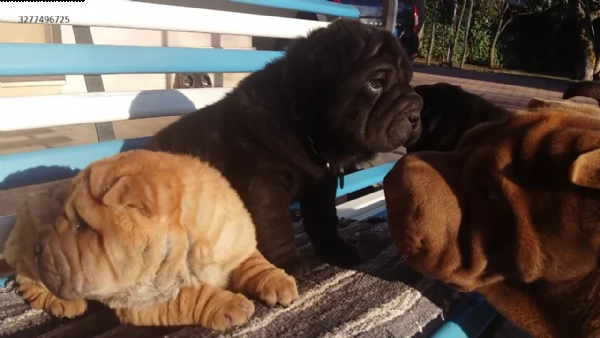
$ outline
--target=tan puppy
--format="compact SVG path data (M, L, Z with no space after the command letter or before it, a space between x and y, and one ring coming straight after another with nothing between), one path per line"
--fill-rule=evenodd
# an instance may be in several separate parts
M6 261L16 268L22 283L24 273L39 269L24 276L33 282L20 285L23 296L35 306L57 315L74 316L85 311L85 299L99 301L114 309L122 322L137 325L184 325L197 324L220 330L245 323L254 311L254 305L242 293L260 298L270 305L277 304L288 305L299 296L294 278L269 263L256 249L255 229L250 216L239 197L217 170L193 157L141 150L123 153L94 163L73 178L66 200L59 210L51 204L52 213L19 220L7 244ZM26 226L35 228L37 236L20 236ZM40 294L50 300L42 303L36 302ZM38 239L37 244L26 243L34 238ZM50 205L48 200L41 200L42 205ZM26 266L30 270L23 272L20 266ZM52 223L47 220L57 214Z
M424 152L407 155L399 161L384 180L389 226L398 250L413 269L431 278L438 279L462 291L480 292L504 317L538 337L600 337L600 270L598 265L600 254L600 120L575 111L569 115L568 110L538 109L536 114L521 112L502 120L483 124L466 133L456 149L451 152Z

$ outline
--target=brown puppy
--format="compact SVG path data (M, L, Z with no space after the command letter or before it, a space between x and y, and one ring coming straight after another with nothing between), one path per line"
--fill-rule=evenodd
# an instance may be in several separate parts
M538 109L536 114L521 112L502 120L481 125L468 132L453 152L424 152L408 155L400 160L385 178L384 185L390 230L400 253L404 255L409 266L426 276L443 281L461 291L478 291L505 317L537 337L600 337L600 270L598 264L600 253L600 119L565 110Z
M445 83L437 83L432 85L421 85L415 87L415 92L420 95L423 101L423 107L420 114L422 127L421 136L417 142L406 147L408 153L433 150L438 151L449 151L455 148L465 132L477 125L486 122L499 119L513 114L504 108L496 105L478 95L465 91L461 87Z
M21 291L33 306L44 309L55 315L74 316L85 311L85 299L99 301L114 309L122 322L137 325L182 325L197 324L220 330L245 323L254 311L254 305L240 292L260 298L270 305L276 304L289 305L298 295L294 278L269 263L256 249L255 229L250 216L239 197L217 170L193 157L141 150L124 153L93 163L73 179L66 195L62 192L29 203L28 208L18 216L19 222L10 235L5 252L7 263L16 268ZM34 209L40 205L44 213Z
M545 110L550 109L557 112L559 111L564 112L570 114L579 114L592 116L600 118L600 108L592 105L568 101L547 100L539 98L532 98L526 107L532 112L537 112L537 109Z
M314 30L306 37L295 39L282 58L277 59L247 77L222 100L183 117L159 132L149 141L148 149L196 155L222 172L245 203L257 227L258 247L265 257L291 274L298 276L308 272L311 267L299 256L294 244L293 226L289 208L290 202L299 201L305 230L317 254L328 262L337 265L349 266L361 261L357 251L342 240L337 233L338 220L335 206L337 179L340 170L371 159L379 152L388 152L416 141L420 133L419 113L422 102L410 85L412 70L409 60L397 38L390 32L352 20L340 19L325 28Z

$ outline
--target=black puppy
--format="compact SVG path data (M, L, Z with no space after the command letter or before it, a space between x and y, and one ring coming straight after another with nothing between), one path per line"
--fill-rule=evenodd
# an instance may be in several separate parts
M420 139L414 144L407 146L407 153L419 151L449 151L454 149L465 132L478 124L499 119L512 114L511 112L486 100L478 95L465 91L461 87L445 83L436 83L438 84L415 86L415 92L423 98L423 108L421 113L422 131Z
M600 85L595 81L579 81L581 82L576 82L570 85L564 90L563 95L563 99L569 99L578 96L588 97L596 100L600 107Z
M419 113L422 101L409 84L412 78L412 69L405 53L398 41L390 32L351 21L342 19L295 41L283 57L270 63L241 81L235 89L219 102L183 117L154 136L148 145L149 149L192 154L212 163L228 179L244 201L256 224L258 247L267 259L296 277L308 272L308 266L299 256L294 245L293 227L289 207L291 201L299 201L306 231L318 255L333 264L346 265L356 263L359 258L356 251L338 237L335 198L339 169L373 158L379 152L387 152L416 141L420 133Z

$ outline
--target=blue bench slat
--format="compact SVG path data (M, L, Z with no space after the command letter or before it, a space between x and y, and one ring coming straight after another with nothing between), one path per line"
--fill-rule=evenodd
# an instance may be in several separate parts
M156 73L215 72L252 72L263 68L266 63L282 55L282 52L268 51L213 49L189 48L97 45L57 44L2 43L0 47L0 76L78 75L111 74Z
M143 147L149 138L141 138L122 140L117 140L74 146L63 147L4 155L0 155L0 190L10 189L23 186L48 182L71 177L92 162L102 158L111 156L124 151Z
M376 184L381 183L386 174L391 170L395 163L393 162L389 162L353 173L345 176L344 179L344 189L338 189L337 196L338 197L354 192L366 187Z
M450 314L448 321L441 325L429 338L475 338L479 337L498 315L495 309L490 306L480 295L473 293L469 300L460 305L454 312Z
M332 2L325 0L228 0L232 2L248 4L266 7L279 8L300 11L322 14L352 18L359 18L359 12L354 6Z
M116 140L82 145L54 148L37 151L0 155L0 190L10 189L34 184L38 184L71 177L92 162L102 158L111 156L123 151L142 148L149 138L141 138L122 140ZM342 196L368 186L382 182L383 178L392 167L392 162L381 165L350 174L345 176L345 182L344 189L338 189L337 196Z

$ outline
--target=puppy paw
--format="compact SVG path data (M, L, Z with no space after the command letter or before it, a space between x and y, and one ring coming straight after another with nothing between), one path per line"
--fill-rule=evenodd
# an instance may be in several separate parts
M26 300L32 308L46 311L49 314L58 317L72 318L83 314L87 308L87 303L84 299L66 300L60 299L51 293L42 285L33 281L23 281L19 282L19 278L17 278L18 285L18 289L24 300Z
M310 272L311 268L308 262L297 256L287 258L275 264L278 267L284 270L288 274L296 278L299 278L306 275Z
M351 267L360 263L361 262L361 258L357 250L353 247L345 242L341 239L338 239L333 242L329 242L325 244L317 245L319 244L313 244L313 245L318 256L322 258L326 263L344 268Z
M255 309L254 304L243 295L238 293L231 293L230 297L224 299L213 305L215 307L212 311L212 314L205 325L208 327L220 331L225 331L235 326L239 326L245 324L254 313Z
M280 304L286 307L298 298L298 290L295 278L289 275L283 269L274 269L262 275L264 276L256 291L258 297L264 301L267 305L272 306L276 304Z
M55 297L49 301L48 305L45 310L50 314L59 317L73 318L77 316L82 315L87 309L87 303L84 299L67 300L63 300Z

